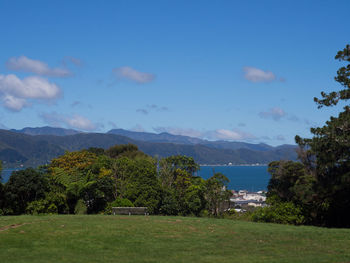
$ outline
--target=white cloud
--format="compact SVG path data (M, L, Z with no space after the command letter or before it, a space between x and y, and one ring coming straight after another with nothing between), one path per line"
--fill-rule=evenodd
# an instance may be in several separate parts
M259 115L262 118L268 119L270 118L276 121L278 121L287 115L284 110L278 107L276 107L269 109L270 110L264 112L260 112Z
M44 113L39 116L44 120L44 121L50 125L55 126L62 127L62 126L70 128L82 130L87 131L93 131L98 129L98 128L102 125L93 123L92 121L82 116L76 114L70 117L65 115L56 113L57 112L54 112L50 113Z
M169 111L169 108L164 106L159 106L155 104L150 104L152 105L146 105L146 107L144 108L140 108L136 110L136 112L141 113L145 115L146 115L153 111L160 112L164 112Z
M0 75L0 97L2 100L5 107L11 110L16 111L20 111L23 107L31 105L27 100L32 100L47 101L54 100L60 97L61 91L59 87L55 84L50 82L46 79L40 77L34 76L29 77L21 79L14 75L10 74L8 75Z
M214 131L211 136L214 138L212 139L227 140L244 140L256 138L252 135L238 130L230 130L222 129L218 129Z
M243 70L245 74L244 75L245 79L255 83L260 82L270 82L275 80L276 78L275 74L270 71L266 71L253 67L244 67Z
M8 130L9 128L5 125L1 123L0 124L0 129Z
M144 132L145 131L143 127L139 124L135 125L135 126L131 128L131 131L140 132Z
M72 75L72 74L69 70L62 68L51 68L45 63L41 61L31 59L25 56L21 56L19 57L13 57L9 59L6 63L7 68L11 70L34 73L42 76L59 77L67 77Z
M19 111L23 108L30 105L25 101L27 100L19 98L10 95L6 95L2 98L4 106L8 109L14 111Z
M180 135L198 138L204 139L215 140L250 140L255 139L255 136L245 132L243 132L237 129L233 130L219 129L208 131L201 131L193 129L180 128L172 127L156 127L158 128L153 128L156 132L160 133L161 132L166 132L175 135Z
M121 79L125 79L141 84L152 82L155 78L155 75L150 73L148 73L140 72L132 68L127 66L122 66L124 67L121 67L113 69L113 71L117 78Z

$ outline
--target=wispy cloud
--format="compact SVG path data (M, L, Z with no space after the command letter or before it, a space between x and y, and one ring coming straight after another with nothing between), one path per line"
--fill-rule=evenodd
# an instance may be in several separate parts
M0 129L8 130L9 128L5 125L1 123L0 124Z
M21 56L19 57L13 57L9 59L6 63L6 67L11 70L17 71L28 72L43 76L54 77L67 77L72 75L72 74L68 69L62 68L51 68L45 63L41 61L37 60L31 59L25 56Z
M25 107L31 105L30 101L34 100L41 101L51 101L56 99L60 97L62 92L60 88L55 84L50 82L46 79L40 77L34 76L29 77L21 79L15 75L11 74L7 75L0 75L0 97L3 101L3 105L8 109L14 111L20 111Z
M169 108L164 106L159 106L155 104L150 104L152 105L146 105L146 107L144 108L140 108L135 111L146 115L153 111L160 112L170 111L169 110Z
M140 132L144 132L145 131L143 127L139 124L136 125L130 129L131 131Z
M108 125L114 129L118 128L117 124L115 122L111 121L110 122L109 120Z
M242 131L237 129L233 130L223 129L218 129L214 131L207 132L207 136L209 139L218 140L234 140L232 141L239 140L248 140L255 139L255 135L254 137L253 135Z
M113 72L118 79L124 79L135 82L141 84L149 83L150 82L154 81L155 77L155 75L150 73L141 72L134 69L128 66L124 66L122 67L115 68L114 67Z
M185 128L167 127L157 127L152 129L159 133L161 132L165 132L176 135L180 135L198 138L204 139L215 140L228 140L232 141L237 140L252 140L256 137L251 134L242 131L238 129L229 130L227 129L220 129L205 131L201 131L194 129Z
M285 141L286 140L284 136L282 135L278 135L273 138L276 140L281 141Z
M82 67L84 63L83 63L81 59L74 57L70 56L66 56L63 60L63 65L67 66L70 63L77 67Z
M71 107L75 107L81 105L81 102L79 101L74 101L71 105Z
M262 118L269 119L273 119L274 121L278 121L285 117L287 115L285 111L282 109L278 107L273 107L275 108L272 108L267 111L263 111L259 113L259 116Z
M39 115L44 121L50 125L57 127L64 127L82 130L87 131L94 131L100 128L103 125L94 123L90 120L85 117L75 114L73 116L69 116L61 114L54 112L50 113L43 113Z
M249 81L252 82L256 83L261 82L271 82L277 79L274 73L270 71L265 71L261 69L253 67L244 67L243 70L244 74L244 78Z
M141 113L145 115L147 115L149 113L148 110L144 109L137 109L136 112Z

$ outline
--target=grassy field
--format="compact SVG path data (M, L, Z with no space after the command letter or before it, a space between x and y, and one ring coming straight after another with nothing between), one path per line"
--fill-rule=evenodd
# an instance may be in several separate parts
M12 262L116 262L262 262L350 262L350 229L330 229L311 227L298 227L282 225L256 223L218 219L172 217L150 216L105 216L101 215L81 216L60 216L34 216L0 217L0 263Z

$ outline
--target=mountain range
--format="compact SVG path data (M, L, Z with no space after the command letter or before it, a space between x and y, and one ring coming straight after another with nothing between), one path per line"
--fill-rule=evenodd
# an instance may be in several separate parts
M29 166L37 166L50 162L50 160L62 154L66 151L72 151L95 147L108 148L116 144L121 144L132 143L137 145L141 151L152 156L163 157L177 154L191 156L200 164L226 164L231 163L236 165L243 164L266 164L274 160L279 160L283 159L292 160L296 160L296 145L283 145L274 147L263 143L258 144L254 144L242 142L222 141L211 141L185 136L162 133L158 134L145 132L138 132L119 129L113 129L106 133L84 133L76 130L60 128L47 127L31 128L27 127L20 130L0 130L0 158L4 163L6 167L16 167L20 165Z

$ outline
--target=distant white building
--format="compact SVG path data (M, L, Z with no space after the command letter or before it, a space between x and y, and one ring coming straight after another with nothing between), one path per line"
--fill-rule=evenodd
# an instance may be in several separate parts
M233 192L233 196L230 198L230 202L234 203L236 205L241 207L244 206L253 206L255 207L260 206L264 206L266 201L266 197L264 193L265 192L259 191L261 192L249 192L246 190L240 190L237 192Z

